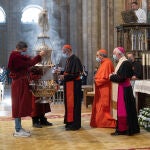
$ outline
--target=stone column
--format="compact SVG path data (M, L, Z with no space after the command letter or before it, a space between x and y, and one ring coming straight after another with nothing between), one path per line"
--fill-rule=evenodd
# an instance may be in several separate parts
M107 0L101 0L101 8L100 6L101 12L101 48L105 48L107 51L108 47L108 43L107 45L108 41L109 40L105 40L108 39L108 19L107 21L108 15Z
M70 28L69 17L69 6L66 0L62 0L61 3L60 9L61 13L61 28L60 26L61 30L61 34L62 44L63 45L67 43L70 43L70 30L69 26Z
M114 25L114 0L108 0L108 48L107 46L108 50L108 57L112 58L112 54L114 47L114 30L115 32Z
M114 28L120 24L122 24L121 11L125 10L125 1L127 0L121 0L117 1L119 0L114 0ZM114 31L114 45L115 47L120 45L117 45L117 33L114 29L115 33Z
M7 38L8 44L7 42L8 46L8 54L7 52L8 56L7 56L8 58L10 53L14 48L15 50L15 47L18 41L21 40L22 35L21 32L21 4L20 0L18 3L17 0L13 0L15 1L9 1L8 5L7 8L8 6L7 21ZM14 5L15 4L17 5Z
M82 47L82 0L70 0L70 42L73 48L74 53L81 58L83 58Z
M91 26L89 29L89 23L91 19L91 15L89 14L91 14L91 10L89 10L90 6L88 9L89 4L88 6L89 2L87 0L83 0L82 3L82 27L83 31L82 29L83 36L82 34L83 44L83 63L86 67L88 65L91 69L91 64L88 63L92 60L87 61L92 57L89 58L88 56L89 56L88 50L88 46L91 47L90 43L91 45L91 43L88 42L88 39L92 39L91 38L89 34L90 31L91 33Z
M99 44L100 45L99 41L100 35L99 29L100 27L99 14L101 13L97 10L99 10L99 0L83 0L82 3L82 9L83 15L82 13L83 31L83 64L86 65L88 64L88 74L89 72L88 79L88 83L92 84L93 82L93 75L96 62L95 59L96 51L100 48Z

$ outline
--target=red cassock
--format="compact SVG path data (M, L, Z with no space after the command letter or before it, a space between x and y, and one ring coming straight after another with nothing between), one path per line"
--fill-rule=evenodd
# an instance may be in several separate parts
M32 107L32 94L30 90L29 89L29 81L28 72L30 67L35 65L36 64L41 61L41 56L39 55L33 58L29 57L30 56L21 55L21 53L17 51L12 51L11 55L10 56L8 64L8 68L10 69L10 76L13 80L12 79L11 90L12 108L12 117L14 118L18 118L22 117L29 116L31 115Z
M110 59L106 58L104 58L103 61L98 69L96 74L95 75L94 79L95 83L95 94L93 103L92 108L91 122L90 123L91 127L115 127L116 125L116 123L111 114L111 109L112 111L111 104L111 81L109 80L109 76L114 70L113 64L112 63Z

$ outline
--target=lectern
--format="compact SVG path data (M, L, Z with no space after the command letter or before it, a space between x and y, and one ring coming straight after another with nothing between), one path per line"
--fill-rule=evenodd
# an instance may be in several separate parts
M128 52L132 51L135 55L135 59L136 59L142 62L143 68L143 78L146 79L150 79L150 24L144 23L130 23L128 24L121 24L118 26L116 26L117 32L117 46L121 46L125 48L127 52Z

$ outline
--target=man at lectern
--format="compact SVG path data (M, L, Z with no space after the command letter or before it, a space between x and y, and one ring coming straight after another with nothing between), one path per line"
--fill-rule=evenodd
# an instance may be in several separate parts
M138 3L136 2L132 2L131 5L131 9L134 10L136 15L138 19L137 22L140 23L146 23L147 22L146 15L145 11L139 7Z

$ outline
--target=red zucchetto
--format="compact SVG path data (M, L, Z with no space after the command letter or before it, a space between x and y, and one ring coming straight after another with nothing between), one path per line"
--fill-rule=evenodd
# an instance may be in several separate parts
M72 50L72 49L71 45L67 44L65 45L64 45L62 49L68 49Z
M103 54L107 55L107 51L105 49L101 49L97 51L101 54Z

